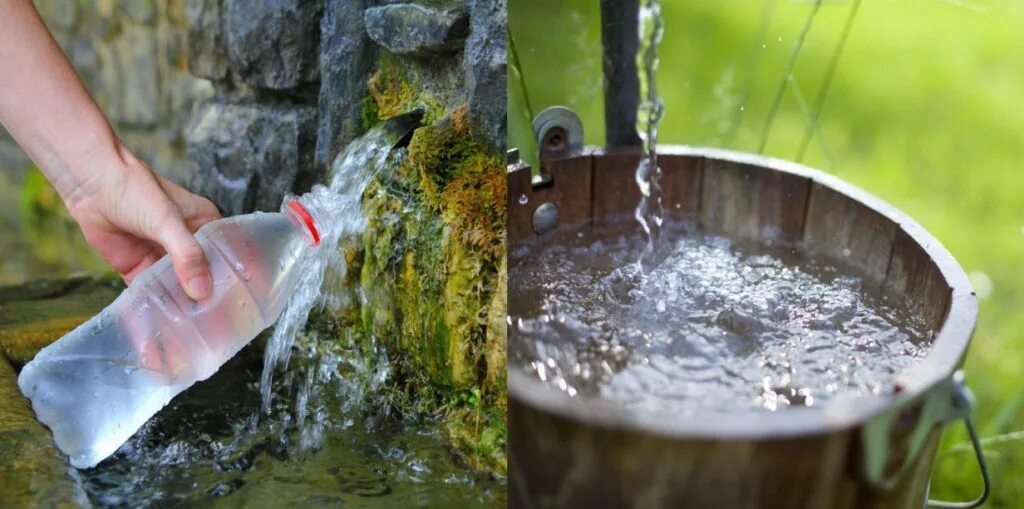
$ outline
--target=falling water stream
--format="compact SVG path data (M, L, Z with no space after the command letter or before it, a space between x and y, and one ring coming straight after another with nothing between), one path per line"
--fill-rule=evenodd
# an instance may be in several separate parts
M641 98L637 119L637 129L643 144L643 157L636 170L636 181L641 193L641 199L635 211L635 216L648 237L647 253L655 251L658 246L661 228L664 221L660 181L662 173L657 160L657 145L658 127L663 114L664 104L658 93L656 83L656 73L658 65L658 46L662 38L664 28L659 0L641 0L639 16L639 41L637 59Z
M373 399L390 375L385 351L374 344L360 346L349 331L307 329L309 315L321 309L337 313L350 304L341 293L330 291L332 278L343 277L347 267L337 243L361 235L366 223L359 203L366 185L376 173L393 169L405 155L405 149L394 149L385 129L376 129L350 144L336 163L327 185L313 188L313 205L332 220L321 225L321 248L305 252L300 283L271 333L262 356L256 340L212 376L174 399L111 458L92 469L75 472L93 505L104 507L172 506L257 507L495 507L504 505L504 488L497 482L467 470L453 458L437 425L426 422L395 422L378 416Z

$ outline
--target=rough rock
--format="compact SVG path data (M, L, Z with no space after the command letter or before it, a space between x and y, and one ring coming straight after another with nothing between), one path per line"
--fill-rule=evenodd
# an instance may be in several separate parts
M120 0L121 8L134 22L144 24L152 24L156 16L157 8L156 10L155 0Z
M275 211L279 209L283 196L293 190L297 179L307 176L312 170L312 157L315 141L316 112L313 106L280 104L229 103L213 100L201 104L187 132L188 155L197 167L188 187L212 200L227 214L238 214L254 210Z
M97 314L118 296L124 286L120 279L104 278L77 277L63 280L37 280L14 286L0 287L0 356L20 365L29 361L39 350Z
M372 39L393 53L399 55L423 57L427 56L454 52L462 48L469 33L469 11L464 1L434 1L421 4L413 3L401 3L372 7L366 10L364 18L367 32Z
M278 0L255 3L243 0L225 0L224 8L226 17L227 45L230 68L241 81L254 86L272 89L289 89L304 83L315 81L318 77L318 56L320 20L324 4L318 0Z
M486 142L495 150L503 154L507 145L506 129L507 113L507 74L506 70L507 56L507 0L474 0L470 9L471 31L464 56L464 65L472 133Z
M0 507L68 507L83 506L84 495L67 474L68 468L54 446L51 435L36 419L26 400L16 386L16 374L4 359L0 356Z
M348 143L361 133L363 127L361 115L361 100L365 93L367 79L372 69L375 51L365 32L362 14L365 0L352 0L343 4L339 2L328 2L321 23L321 34L319 114L315 161L316 167L323 169L338 153Z
M112 111L111 116L114 121L122 125L146 128L154 127L158 120L159 99L156 33L149 28L135 25L124 26L124 31L121 36L113 45L113 52L117 67L122 93L118 98L120 106Z
M189 71L196 76L213 80L220 80L227 76L228 63L221 11L221 0L188 0L185 13L187 26L187 43Z
M52 435L37 421L27 401L17 388L16 373L8 363L23 364L32 358L39 349L54 341L93 316L117 297L124 286L117 278L93 278L85 276L59 280L38 280L16 285L0 287L0 507L64 507L87 506L83 492L67 474L68 466L53 445Z

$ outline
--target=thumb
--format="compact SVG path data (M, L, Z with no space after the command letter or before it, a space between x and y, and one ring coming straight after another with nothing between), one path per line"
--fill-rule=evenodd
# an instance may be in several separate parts
M171 257L174 270L179 281L188 296L194 300L202 300L211 294L213 285L208 263L204 252L199 244L187 228L181 216L173 216L164 221L155 239Z

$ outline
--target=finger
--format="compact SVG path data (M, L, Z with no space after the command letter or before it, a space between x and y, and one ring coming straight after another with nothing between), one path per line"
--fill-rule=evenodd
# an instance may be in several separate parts
M163 247L171 257L174 270L187 295L194 300L201 300L209 296L212 291L212 280L207 260L203 251L199 244L187 228L181 216L176 214L167 214L155 236L155 240Z
M209 200L188 191L162 177L157 175L157 182L171 200L180 211L186 222L186 226L193 232L208 222L221 218L221 214L215 205Z

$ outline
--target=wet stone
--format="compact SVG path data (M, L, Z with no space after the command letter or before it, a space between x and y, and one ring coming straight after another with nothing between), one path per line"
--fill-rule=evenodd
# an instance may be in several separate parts
M41 349L97 314L118 296L124 287L119 279L94 279L87 276L62 280L39 280L12 286L0 287L0 354L17 365L27 363Z
M50 434L36 419L26 400L18 391L15 371L0 357L0 507L74 507L78 499L75 484L67 474L68 467L53 445Z
M372 7L365 11L365 22L367 32L373 40L393 53L400 55L423 57L436 54L451 53L462 48L469 33L469 11L464 1L449 0L417 3L401 3Z

